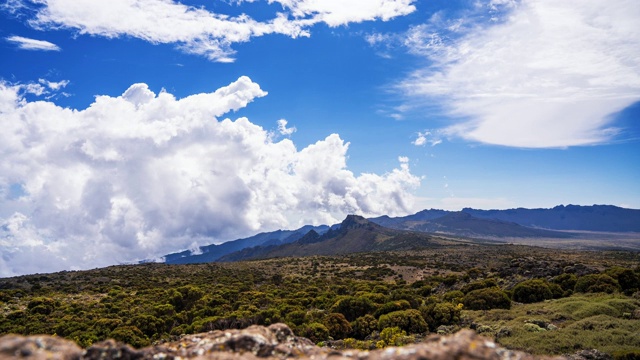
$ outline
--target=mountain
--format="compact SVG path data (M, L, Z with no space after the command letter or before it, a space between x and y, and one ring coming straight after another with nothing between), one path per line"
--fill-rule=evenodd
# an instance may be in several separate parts
M512 222L525 226L559 230L571 230L613 232L640 232L640 210L634 209L628 209L610 205L597 205L589 206L569 205L565 206L560 205L550 209L527 209L521 208L505 210L478 210L467 208L461 210L479 218L489 218Z
M416 232L440 233L479 238L512 238L516 237L529 238L566 238L572 235L552 230L566 230L612 232L640 232L640 210L622 208L608 205L579 206L575 205L559 206L549 209L527 209L521 208L505 210L479 210L466 208L459 212L434 209L426 209L414 214L402 217L383 216L369 219L365 224L360 217L348 217L349 222L331 226L305 226L296 230L278 230L220 244L200 247L197 254L187 251L165 255L165 262L170 264L199 263L245 258L266 257L270 251L274 257L280 254L291 254L286 256L309 253L326 254L382 250L385 245L396 249L399 245L400 238L410 236L406 234L401 236L392 231L405 230ZM423 244L423 238L406 241L405 245L413 242ZM346 239L350 240L341 244L339 240L325 241L338 238ZM357 229L346 236L339 232ZM375 239L372 246L368 241L368 236ZM329 248L323 249L315 243L321 243ZM396 240L390 242L380 241L384 238ZM284 244L293 244L289 247L280 248Z
M521 208L505 210L480 210L465 208L460 212L455 212L435 209L425 210L409 216L392 218L385 216L370 219L380 225L400 229L427 231L438 231L461 235L471 232L480 235L507 237L564 237L557 233L545 232L537 232L533 229L590 231L609 232L640 232L640 210L622 208L609 205L580 206L574 205L560 206L549 209L527 209ZM448 217L457 213L472 215L473 219L461 215ZM529 230L515 227L514 225L530 228ZM479 220L487 220L492 222L483 223Z
M433 209L427 210L425 209L415 214L402 217L396 217L392 218L386 215L380 217L368 219L382 226L389 227L393 228L399 224L409 222L420 222L432 220L439 218L451 213L450 211Z
M526 227L512 222L493 219L484 219L475 217L468 213L464 212L452 212L432 220L421 221L417 220L412 220L396 223L393 227L401 229L434 233L445 233L460 236L480 238L486 238L505 237L510 238L514 237L559 238L565 238L570 237L570 234L554 231Z
M307 225L295 230L280 230L262 233L246 238L231 241L216 245L201 246L195 255L192 251L186 250L181 252L169 254L165 256L165 263L170 264L205 263L217 261L220 257L243 249L258 246L275 246L296 241L303 237L311 231L321 235L330 229L326 225L316 226Z
M322 235L310 231L302 238L294 242L277 246L262 246L247 248L220 258L219 261L237 261L266 258L320 255L336 255L360 252L391 251L408 250L417 248L434 247L441 246L445 240L435 238L428 234L394 229L383 227L358 215L348 215L339 227L331 229Z

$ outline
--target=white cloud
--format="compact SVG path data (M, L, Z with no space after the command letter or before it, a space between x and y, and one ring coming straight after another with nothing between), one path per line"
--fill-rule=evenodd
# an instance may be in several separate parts
M37 29L75 29L81 34L95 35L113 38L124 36L130 36L154 43L175 44L185 52L204 56L213 61L232 62L235 51L230 46L235 43L248 42L251 38L272 34L282 34L293 38L310 35L310 27L322 22L332 26L345 25L352 22L359 22L380 19L384 21L415 11L414 0L354 0L347 2L332 0L269 0L269 3L280 3L284 11L275 13L272 19L265 22L257 21L245 14L235 17L211 12L202 7L189 6L170 0L113 0L106 2L87 0L23 0L15 2L11 9L17 9L31 3L37 6L36 16L28 22ZM254 1L236 1L237 4Z
M61 108L50 101L26 101L20 85L0 84L0 175L0 276L75 268L88 268L160 256L176 250L280 228L294 228L306 223L336 223L349 212L369 216L385 214L402 215L412 211L413 190L420 185L420 179L411 174L407 159L401 158L399 167L385 174L353 174L346 166L348 145L336 133L298 151L290 138L275 142L271 133L242 117L234 121L220 118L267 94L246 76L236 81L211 93L201 93L178 99L165 91L155 94L144 84L134 84L119 97L100 96L86 109ZM8 196L18 188L21 196Z
M465 25L461 36L443 38L433 31L433 25L414 29L406 43L413 51L429 58L434 65L416 72L399 86L409 97L426 99L429 103L438 102L459 122L443 130L444 134L457 136L484 143L518 147L547 148L599 144L610 141L620 130L611 126L614 115L640 99L640 28L636 25L640 16L640 3L633 0L581 0L561 1L545 0L499 1L493 0L485 5L492 13L493 21Z
M46 86L50 89L54 91L57 91L67 86L70 82L69 80L62 80L57 82L53 82L45 79L39 79L38 82Z
M293 133L297 131L296 127L293 127L287 128L288 121L284 119L281 119L277 121L278 127L278 131L279 131L281 135L289 136L293 134Z
M48 51L61 51L60 47L53 43L47 41L28 38L20 36L11 36L6 38L7 41L17 44L20 49L25 50Z
M337 0L269 0L270 4L276 2L291 10L294 17L301 18L306 18L310 17L317 21L323 22L333 27L343 25L354 22L360 22L380 19L387 21L393 18L409 14L416 10L413 4L416 0L353 0L349 1Z
M417 135L416 139L412 142L413 145L418 146L425 146L426 144L430 144L431 146L435 146L441 143L442 143L442 141L439 136L436 135L429 131L426 131L422 132L418 132Z

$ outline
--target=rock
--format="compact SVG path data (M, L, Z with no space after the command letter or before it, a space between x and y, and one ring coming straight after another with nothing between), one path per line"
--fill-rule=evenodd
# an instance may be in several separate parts
M0 338L0 358L5 359L46 360L78 360L82 358L83 353L82 349L73 342L68 340L53 336L29 336L27 337L15 335L5 335Z
M611 355L601 352L595 349L589 350L583 350L579 351L572 355L568 355L566 359L573 360L612 360L613 358Z
M403 360L426 359L436 360L455 359L465 360L536 359L548 359L502 348L491 340L480 336L470 330L462 330L450 336L432 335L419 344L368 351L350 350L339 351L316 346L308 339L295 336L289 327L283 324L275 324L268 327L254 326L241 330L214 331L206 333L184 336L180 339L141 349L134 349L128 345L111 340L96 343L84 351L71 341L49 336L31 336L27 337L11 335L0 337L0 359L59 360L180 360L270 359L330 359L387 360L396 359Z

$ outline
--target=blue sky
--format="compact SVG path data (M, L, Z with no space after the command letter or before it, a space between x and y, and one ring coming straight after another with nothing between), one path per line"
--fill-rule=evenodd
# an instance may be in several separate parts
M174 251L276 229L337 222L347 213L399 216L425 209L552 207L559 204L610 204L640 209L640 102L640 4L636 1L464 0L456 1L418 0L281 0L227 1L117 0L106 2L83 0L6 0L0 3L0 154L0 276L99 266L159 256Z

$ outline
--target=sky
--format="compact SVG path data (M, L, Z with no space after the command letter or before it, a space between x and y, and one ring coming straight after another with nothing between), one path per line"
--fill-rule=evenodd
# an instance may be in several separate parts
M458 210L468 206L481 209L548 208L561 204L608 204L638 209L640 205L640 8L638 0L135 0L1 0L0 5L0 277L65 270L85 269L160 257L168 253L280 229L294 229L306 224L334 224L348 214L404 216L426 208Z

